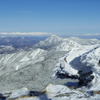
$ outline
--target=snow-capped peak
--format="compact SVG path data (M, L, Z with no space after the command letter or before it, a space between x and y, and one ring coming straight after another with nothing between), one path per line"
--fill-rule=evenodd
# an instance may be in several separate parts
M57 36L58 35L51 35L50 37L43 41L45 42L45 43L50 45L51 44L55 44L62 40L62 38Z
M52 35L46 40L53 40L53 39L58 41L62 40L62 38L56 35Z
M58 44L62 41L62 38L59 37L55 35L52 35L43 41L41 41L33 46L33 48L38 48L47 49L52 47Z

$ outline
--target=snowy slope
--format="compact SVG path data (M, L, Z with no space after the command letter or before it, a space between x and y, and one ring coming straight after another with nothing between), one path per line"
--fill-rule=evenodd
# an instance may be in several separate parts
M84 39L76 37L70 37L69 40L72 40L82 45L91 45L100 44L100 40L96 39Z
M29 51L22 51L10 54L0 54L0 91L4 91L8 90L17 89L23 87L28 87L29 89L34 88L35 90L39 90L43 89L46 85L52 82L53 83L57 83L58 81L61 83L62 82L64 85L64 81L59 81L61 80L56 81L52 81L51 74L52 76L52 71L56 63L56 62L60 57L65 55L67 53L65 52L58 51L56 52L49 52L45 50L37 48ZM8 84L9 82L9 86ZM5 87L4 85L5 83Z
M1 75L6 72L9 73L7 72L11 72L22 68L26 66L27 65L35 63L41 61L45 60L44 59L43 55L47 54L46 53L46 51L41 49L33 49L35 50L27 51L20 52L9 54L0 54L0 68L1 72L0 75ZM4 69L6 70L3 70Z
M64 76L65 74L66 78L68 76L74 76L74 79L76 76L76 78L84 81L84 85L89 86L91 86L91 88L96 87L94 88L98 90L98 87L100 87L99 82L100 82L99 78L100 80L100 63L99 65L100 57L100 46L98 47L92 48L91 50L87 51L84 49L78 50L80 51L74 50L73 50L68 53L67 54L66 56L62 57L56 65L56 68L54 69L54 73L53 77L60 77L58 76L62 77L59 75L63 75ZM93 79L89 81L89 80L92 76L93 78ZM86 84L85 82L86 80Z
M77 43L72 40L65 40L67 41L63 41L57 45L51 48L50 50L63 51L69 51L73 49L81 49L82 47L83 46Z

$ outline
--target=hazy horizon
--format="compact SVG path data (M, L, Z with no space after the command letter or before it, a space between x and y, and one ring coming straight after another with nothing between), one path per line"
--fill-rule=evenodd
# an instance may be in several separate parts
M67 38L72 37L76 37L86 39L96 39L100 40L100 37L97 35L70 35L66 34L68 35L65 35L61 34L63 35L59 34L61 35L54 34L53 35L57 35L57 36ZM40 36L28 35L0 35L0 37L32 37L30 38L34 37L33 38L42 40L47 38L51 36L53 36L51 35L44 35Z

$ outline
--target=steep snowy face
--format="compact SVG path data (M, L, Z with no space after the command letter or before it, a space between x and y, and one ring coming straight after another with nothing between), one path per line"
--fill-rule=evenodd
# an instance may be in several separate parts
M66 78L72 78L79 79L79 85L84 86L89 86L93 85L92 86L99 83L100 82L99 78L100 80L100 45L99 47L95 47L95 45L92 49L92 50L88 48L88 51L85 50L85 48L78 50L72 50L65 55L67 56L62 57L56 65L56 68L52 71L54 71L53 77Z
M58 77L63 78L68 76L69 77L76 75L77 78L79 76L78 71L81 70L82 70L82 68L80 60L80 55L81 55L85 52L87 51L83 50L83 52L81 48L80 50L72 50L67 53L64 57L60 58L57 64L56 63L56 68L52 71L54 71L53 77Z
M98 67L99 69L98 63L99 65L100 55L100 47L97 47L95 48L90 51L85 53L85 54L81 56L81 61L84 66L90 66L91 68ZM96 71L96 73L97 73L97 72Z
M78 75L79 77L78 71L82 70L83 66L80 60L81 56L88 51L92 49L90 48L95 48L90 46L89 48L87 47L82 48L78 49L73 49L68 52L65 56L60 59L59 60L57 64L55 69L53 70L58 73L59 70L59 73L63 73L69 75L69 76L74 75Z
M93 72L92 76L94 77L91 83L93 85L92 89L93 88L97 89L100 88L100 83L99 85L100 81L100 46L96 48L95 48L92 50L88 52L81 56L81 61L82 65L88 67L86 68L90 67L92 72ZM85 72L84 71L84 73L85 73Z

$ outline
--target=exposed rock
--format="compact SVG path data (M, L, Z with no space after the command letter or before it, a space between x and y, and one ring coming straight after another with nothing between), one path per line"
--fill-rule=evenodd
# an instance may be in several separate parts
M5 96L0 93L0 98L1 100L5 100L7 98Z
M100 66L100 61L99 59L98 66Z
M100 90L98 91L93 91L93 94L100 94Z
M30 96L37 96L41 95L41 92L37 91L30 91Z
M70 89L76 89L78 87L72 86L71 85Z

